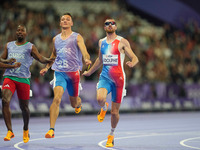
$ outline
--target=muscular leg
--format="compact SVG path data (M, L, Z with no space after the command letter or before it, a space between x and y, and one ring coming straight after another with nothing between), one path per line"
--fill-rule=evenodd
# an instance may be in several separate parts
M97 90L97 99L98 105L102 107L105 106L106 99L108 91L106 90L108 89L102 88L101 88Z
M78 97L69 96L71 104L72 107L75 108L80 106L81 104L81 99L82 98Z
M114 133L115 129L117 126L119 119L119 113L120 103L112 102L111 111L111 130L108 136L108 141L107 139L106 147L113 147L114 145Z
M12 131L11 116L10 105L10 101L12 97L12 92L10 90L6 89L5 88L2 92L2 112L6 126L8 130Z
M56 86L54 89L54 98L52 103L50 107L50 128L54 128L55 126L56 121L59 114L59 108L61 101L62 96L64 92L63 87L59 86Z
M28 104L29 106L29 100L23 100L19 99L19 102L22 113L24 125L23 129L26 130L28 130L29 121L30 117L30 112Z
M119 120L119 113L120 103L118 103L112 102L111 111L111 126L112 128L116 128L117 125Z

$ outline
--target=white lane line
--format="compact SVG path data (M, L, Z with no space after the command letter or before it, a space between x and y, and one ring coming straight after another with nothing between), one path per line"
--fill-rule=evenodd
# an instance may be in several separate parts
M91 136L104 134L105 133L100 133L98 134L94 133L90 133L84 134L86 133L79 133L81 134L74 135L70 135L55 137L56 138L61 138L72 137L87 136ZM23 141L16 143L14 146L15 148L20 150L24 150L24 149L19 147L20 144L24 144L24 142ZM40 140L46 140L46 138L35 138L37 139L32 139L28 141L30 142Z
M188 132L183 132L181 133L177 132L179 133L153 133L140 135L132 136L124 136L126 137L115 138L115 140L122 139L133 138L142 137L155 136L159 136L174 135L189 134ZM118 150L113 148L108 148L103 145L103 143L107 141L107 138L106 140L100 141L98 144L100 147L111 150ZM200 149L200 148L188 146L187 147L198 149ZM196 137L199 138L200 138L200 137ZM190 133L191 135L191 132Z
M156 136L161 134L153 133L151 134L142 135L132 136L128 136L116 138L114 140L126 139L131 138L143 137L152 136ZM100 147L111 150L117 150L113 148L110 148L103 146L103 143L107 141L107 138L106 140L100 141L98 144Z
M194 138L190 138L180 141L180 145L181 145L185 147L187 147L193 149L199 149L200 150L200 147L196 147L188 145L185 144L185 142L197 139L200 139L200 137L196 137Z
M133 138L141 137L156 136L170 135L185 134L187 133L151 133L149 134L138 135L132 136L128 136L116 138L114 139L116 140L124 139ZM86 134L83 132L80 133L75 135L68 135L56 137L55 138L71 137L85 136L89 136L98 135L106 134L104 133L88 133ZM194 138L186 139L180 142L181 145L187 147L195 149L199 149L200 150L200 148L196 147L194 147L184 144L184 142L191 140L197 139L200 138L200 137L196 137ZM100 141L98 144L100 147L111 150L117 150L113 148L108 148L104 146L103 147L103 143L107 141L107 138L106 140ZM16 148L20 150L24 150L24 149L19 147L20 144L24 144L24 142L22 141L17 143L13 146ZM33 139L28 142L40 140L44 140L47 138L36 138L38 139Z

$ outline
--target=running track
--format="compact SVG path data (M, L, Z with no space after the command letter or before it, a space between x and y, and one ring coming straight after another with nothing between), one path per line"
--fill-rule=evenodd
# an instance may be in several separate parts
M164 113L158 112L160 113L138 113L120 114L120 121L115 132L115 146L111 149L116 150L196 150L200 150L200 112L172 112ZM55 139L45 139L44 136L49 128L49 117L32 117L30 120L30 124L29 128L31 137L29 143L23 143L22 138L22 118L13 118L12 121L15 138L8 142L4 142L3 139L7 132L3 119L0 117L0 150L105 150L110 148L104 147L105 145L107 135L110 131L110 114L106 115L104 122L100 123L96 120L96 115L83 115L79 115L61 116L60 115L57 121L55 131Z

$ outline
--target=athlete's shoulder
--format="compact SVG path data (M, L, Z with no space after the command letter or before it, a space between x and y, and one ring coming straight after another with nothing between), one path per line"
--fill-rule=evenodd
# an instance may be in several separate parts
M58 34L53 37L53 39L54 39L61 36L61 33Z
M99 40L99 47L101 47L102 42L106 41L107 37L105 37Z
M101 39L100 38L99 43L103 43L101 42L106 41L107 37L105 37Z
M33 43L29 42L28 42L25 44L34 45Z
M74 32L72 32L71 36L76 39L78 40L82 40L83 38L83 37L80 33Z
M13 44L17 41L11 41L6 43L8 44L6 45Z
M61 33L58 34L54 36L52 41L55 42L55 40L61 38Z
M123 39L125 39L121 36L117 35L116 39L120 41Z
M108 37L105 37L99 40L104 41L107 39L107 38Z
M76 32L73 31L72 34L75 35L82 35L80 33Z
M122 37L120 41L121 43L125 44L125 45L129 43L130 42L126 39Z

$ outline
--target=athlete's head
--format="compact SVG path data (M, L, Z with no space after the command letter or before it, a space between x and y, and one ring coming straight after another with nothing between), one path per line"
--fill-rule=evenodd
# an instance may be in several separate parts
M72 15L69 13L65 13L61 16L60 21L60 26L63 28L71 28L72 25L73 27Z
M27 34L26 29L27 28L23 25L18 25L16 32L17 41L20 42L21 42L25 39Z
M117 29L116 23L115 20L110 18L111 19L106 19L104 23L104 30L108 33L114 33Z

